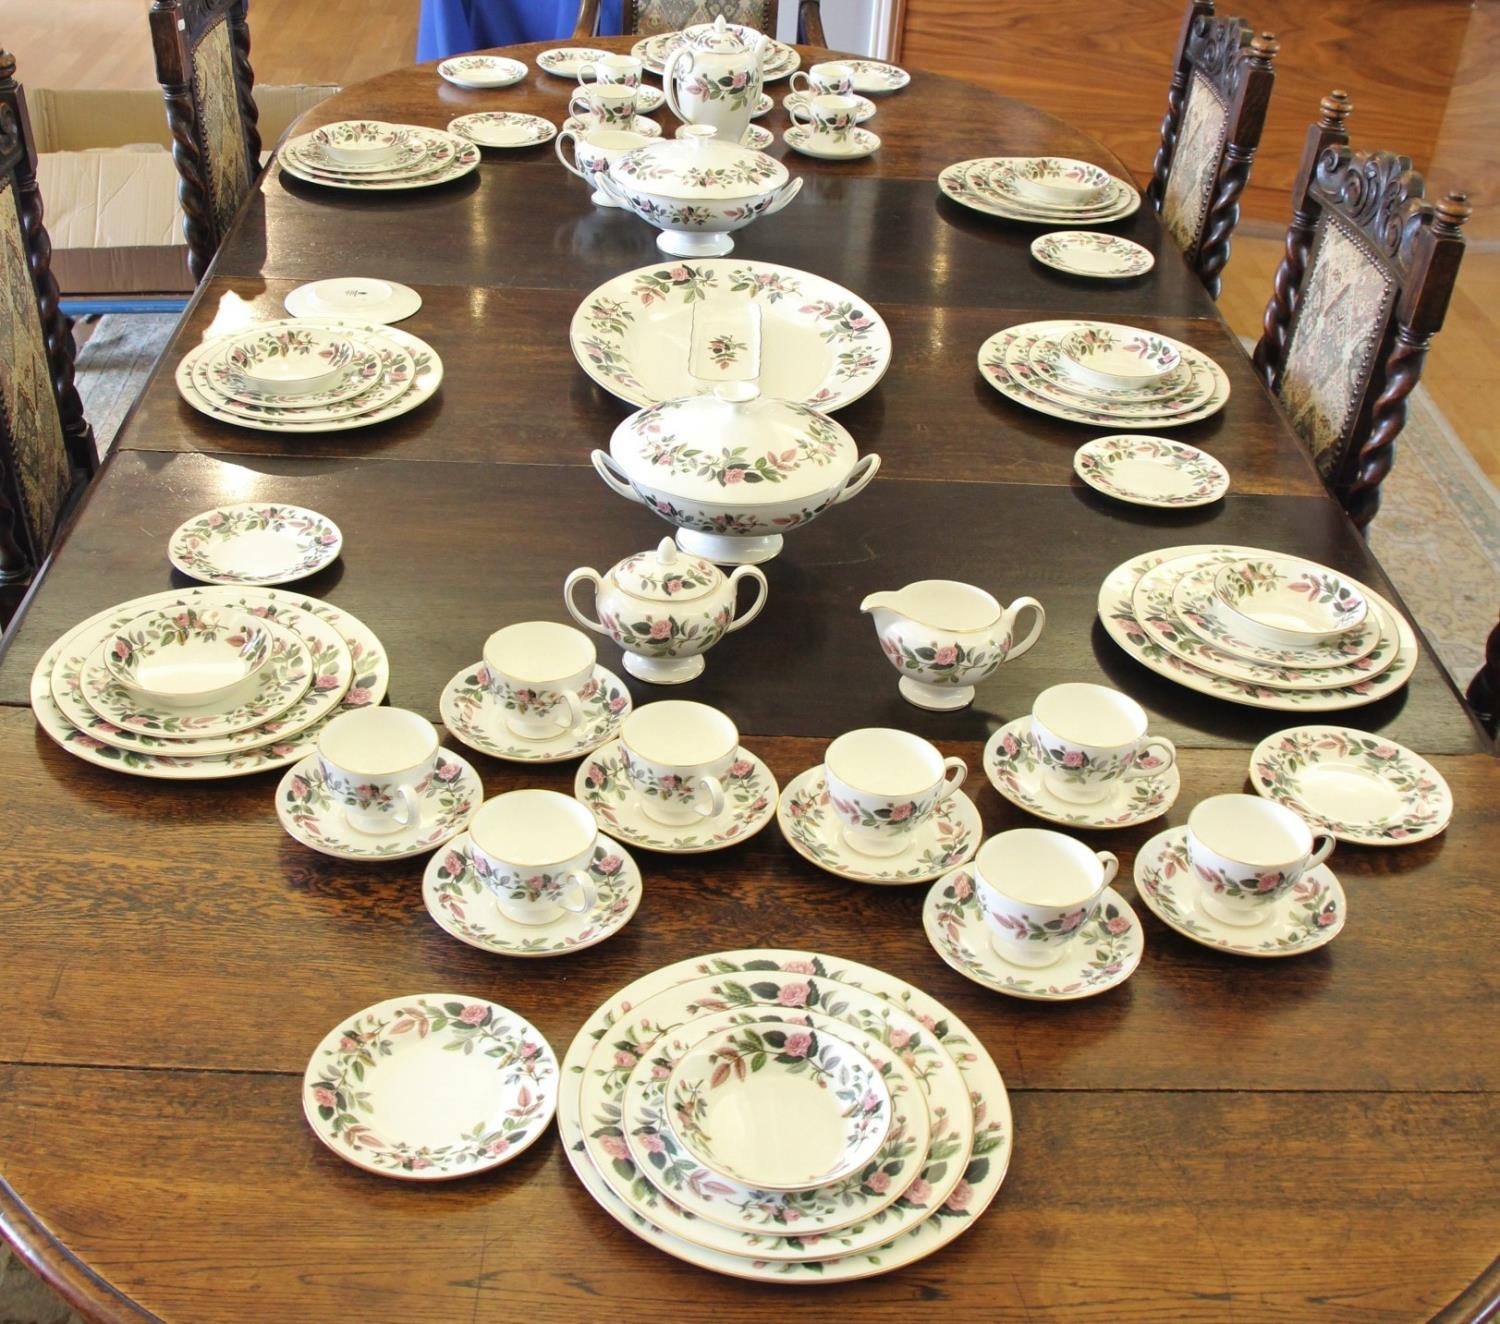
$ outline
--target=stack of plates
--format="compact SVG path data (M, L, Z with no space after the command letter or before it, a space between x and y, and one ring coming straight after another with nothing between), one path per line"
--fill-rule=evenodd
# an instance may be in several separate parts
M1260 708L1289 711L1328 712L1370 704L1400 689L1410 678L1418 657L1417 637L1404 617L1380 594L1339 572L1269 550L1222 545L1192 545L1164 549L1128 560L1110 573L1101 587L1097 609L1107 631L1124 650L1150 669L1199 692ZM1246 615L1247 601L1232 602L1234 583L1278 586L1288 596L1298 582L1342 585L1363 600L1365 612L1356 625L1327 631L1321 642L1277 643L1273 614Z
M388 124L376 121L342 121L287 140L277 153L280 166L295 178L333 188L379 191L432 186L460 177L477 167L481 154L478 146L450 133L422 126Z
M1005 1176L1013 1143L1008 1097L999 1072L976 1036L933 997L879 970L813 953L755 949L689 959L640 978L601 1006L581 1028L562 1063L558 1118L568 1158L588 1191L623 1227L688 1263L741 1278L795 1284L845 1281L898 1269L938 1249L965 1230L992 1200ZM761 1142L782 1102L797 1107L797 1064L825 1066L852 1081L865 1061L879 1069L888 1098L884 1113L872 1105L863 1120L882 1134L872 1155L863 1154L865 1127L814 1129L821 1107L779 1118L779 1137L819 1170L849 1168L844 1176L809 1187ZM720 1121L718 1090L763 1094L745 1131ZM694 1069L715 1056L706 1079ZM775 1191L752 1183L780 1177Z
M679 44L682 33L673 31L645 38L635 43L631 52L636 58L640 59L647 70L658 75L662 74L666 63ZM801 66L801 57L794 48L767 37L768 52L762 70L762 82L767 83L787 77ZM761 35L755 28L730 23L729 27L749 43Z
M129 601L92 616L59 639L45 653L32 675L31 704L43 731L65 749L88 762L150 778L174 780L218 779L291 764L313 751L320 728L338 712L381 702L389 680L389 665L379 640L356 618L327 603L269 589L208 587L155 594ZM120 682L105 656L129 652L118 640L145 642L152 623L163 615L180 620L188 635L198 620L244 613L264 624L271 654L257 672L222 696L193 704L157 699Z
M1106 224L1133 214L1140 207L1140 195L1130 184L1088 164L1047 157L997 157L966 160L944 168L939 177L940 190L951 199L975 211L1005 219L1050 225L1065 224L1075 227Z
M302 433L358 429L408 412L432 397L442 379L442 365L431 347L413 335L390 326L346 319L283 319L257 325L206 341L185 355L176 370L176 385L186 401L199 411L221 421L258 430Z
M1145 329L1103 322L1060 320L1017 324L991 336L980 348L977 361L984 378L1000 393L1015 402L1057 418L1114 429L1156 431L1199 421L1221 410L1231 394L1227 374L1210 358L1193 347Z

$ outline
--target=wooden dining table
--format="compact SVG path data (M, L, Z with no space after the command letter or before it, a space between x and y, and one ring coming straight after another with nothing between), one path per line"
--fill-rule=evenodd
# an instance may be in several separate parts
M495 957L449 938L422 905L422 860L354 864L314 853L283 833L273 808L278 772L216 782L156 782L81 763L47 738L27 711L30 674L51 641L93 612L187 582L166 560L167 536L184 519L226 501L285 500L323 511L344 529L342 558L299 587L359 616L389 650L391 703L437 719L440 691L502 624L561 619L564 576L655 545L668 526L605 489L588 462L630 408L597 387L573 360L567 326L583 296L611 277L661 260L651 227L624 211L599 209L547 147L487 154L477 172L441 188L360 196L303 184L272 166L246 204L0 655L0 746L6 826L0 909L0 1232L90 1318L182 1321L716 1319L1394 1320L1479 1318L1495 1299L1500 1220L1495 862L1500 856L1500 765L1428 648L1400 693L1330 718L1416 748L1448 779L1458 808L1446 834L1394 850L1341 845L1330 862L1348 895L1348 925L1332 944L1290 960L1253 961L1194 944L1140 908L1147 949L1132 979L1094 999L1052 1004L1013 1000L968 981L938 958L922 932L923 887L867 887L813 868L771 827L731 849L695 856L638 851L645 896L633 921L603 945L550 961ZM1077 281L1030 259L1032 228L965 211L935 187L940 168L971 156L1052 154L1126 169L1091 139L1029 106L920 68L907 89L878 101L879 152L852 163L811 160L786 149L778 83L771 149L805 184L794 204L738 233L735 255L807 270L855 291L886 319L895 347L888 374L836 417L884 465L867 491L786 537L761 618L714 649L703 677L671 691L629 681L635 703L682 696L722 707L784 786L846 729L903 727L966 759L986 834L1034 823L984 781L982 743L1057 681L1107 682L1133 695L1179 750L1182 796L1160 821L1087 837L1119 855L1125 897L1138 848L1208 795L1248 790L1248 751L1299 718L1195 694L1128 659L1098 623L1095 595L1112 566L1159 547L1206 542L1273 547L1335 565L1399 601L1380 564L1330 497L1274 400L1148 207L1109 228L1153 250L1155 270L1134 281ZM318 1142L301 1115L301 1075L321 1037L360 1008L393 996L446 990L496 1001L530 1019L561 1055L591 1012L641 974L701 954L762 946L869 963L929 992L968 1024L1000 1067L1014 1114L1014 1156L996 1199L951 1245L895 1272L834 1286L745 1282L681 1263L616 1223L578 1183L555 1132L502 1168L424 1186L361 1172ZM1233 477L1227 498L1199 509L1166 512L1108 501L1072 476L1073 451L1094 432L1010 404L976 370L977 347L1003 326L1046 316L1093 317L1156 329L1210 353L1233 384L1227 408L1177 434L1217 455ZM402 326L436 348L446 376L423 408L367 430L289 436L235 428L200 416L177 395L172 369L205 334L276 316L299 282L364 274L412 284L424 303ZM936 714L906 704L859 603L865 594L934 576L1041 600L1048 620L1038 646L985 681L969 709ZM346 89L305 116L299 128L361 116L440 127L467 111L518 108L562 122L571 84L540 71L532 45L523 82L494 92L460 90L423 64ZM471 755L489 795L531 785L571 792L576 763L540 767Z

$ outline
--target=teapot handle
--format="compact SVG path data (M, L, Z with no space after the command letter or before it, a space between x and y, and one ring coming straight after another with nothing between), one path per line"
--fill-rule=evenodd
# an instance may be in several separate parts
M627 477L608 453L596 448L591 453L591 460L595 469L606 484L619 495L640 504L646 504L643 497L634 489Z
M577 622L586 628L602 635L607 633L601 621L585 614L576 604L574 598L574 587L581 582L590 582L594 585L595 617L598 613L598 596L602 586L601 576L591 567L581 567L572 571L565 580L564 591L565 606Z
M1035 612L1035 618L1030 632L1020 644L1012 646L1005 655L1006 662L1024 655L1037 641L1043 629L1046 619L1045 610L1037 600L1029 596L1023 596L1012 602L1005 612L1008 627L1013 625L1014 619L1023 609L1030 608Z
M832 504L841 504L862 491L874 477L880 466L880 457L876 454L872 453L862 458L856 463Z
M581 169L567 160L562 151L564 140L569 140L573 142L576 156L576 145L579 135L574 129L563 129L554 140L554 150L559 160L568 171L587 182L591 182Z
M685 124L692 122L682 109L677 97L674 71L684 58L691 61L693 52L685 46L679 46L667 60L663 68L662 77L663 88L668 106L681 122Z
M762 571L756 566L742 565L735 570L730 577L729 583L737 598L738 585L742 579L753 579L760 588L750 608L734 616L726 629L726 634L734 631L749 623L756 618L765 604L768 588L766 579Z

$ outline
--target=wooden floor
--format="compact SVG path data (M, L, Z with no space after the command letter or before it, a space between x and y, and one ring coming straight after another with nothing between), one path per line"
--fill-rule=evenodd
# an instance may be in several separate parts
M412 61L415 51L418 0L255 0L252 9L252 61L259 81L282 84L329 82L347 84ZM65 0L70 31L67 43L57 40L57 7L28 0L0 0L0 45L16 54L21 80L33 86L123 88L155 86L146 20L147 0ZM1500 251L1468 252L1445 330L1436 340L1423 380L1490 480L1500 484L1500 340ZM1280 249L1276 239L1236 238L1220 304L1233 328L1242 335L1257 335ZM1494 136L1500 114L1500 62L1470 62L1452 95L1474 112L1454 119L1453 132L1487 140ZM1495 8L1500 0L1482 0L1485 8Z

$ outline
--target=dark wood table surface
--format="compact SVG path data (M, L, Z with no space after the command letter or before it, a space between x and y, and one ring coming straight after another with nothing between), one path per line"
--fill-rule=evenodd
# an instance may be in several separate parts
M1242 961L1185 941L1143 910L1147 954L1127 985L1084 1003L1013 1002L962 979L929 949L919 921L925 887L867 888L815 870L772 829L720 854L679 858L640 851L646 896L633 923L603 945L558 961L507 961L461 945L433 926L420 899L421 861L356 865L313 854L280 831L271 803L279 772L199 785L132 779L73 760L38 730L25 706L31 669L58 633L112 603L186 582L166 563L165 538L181 520L222 500L274 498L316 506L346 530L343 559L302 586L364 619L391 654L390 701L436 718L440 688L502 623L562 615L563 576L654 544L668 526L604 489L587 460L627 411L574 364L565 328L583 293L658 256L651 229L626 213L597 211L546 148L490 155L469 178L429 193L334 195L271 172L247 206L0 658L0 744L8 827L0 911L0 1230L91 1316L191 1321L347 1318L401 1321L811 1317L834 1309L856 1319L1412 1319L1433 1315L1480 1277L1500 1246L1495 862L1500 852L1500 768L1429 653L1401 694L1333 720L1386 733L1428 755L1452 785L1459 811L1445 836L1400 850L1338 849L1351 918L1337 942L1295 961ZM1138 697L1180 749L1184 794L1163 821L1088 838L1120 854L1123 893L1138 846L1210 794L1247 789L1248 749L1295 717L1231 706L1163 681L1124 656L1096 623L1097 585L1125 557L1175 543L1234 541L1311 554L1393 593L1154 218L1144 212L1113 227L1157 252L1156 270L1136 282L1081 284L1040 267L1026 253L1035 230L966 213L938 195L938 169L970 155L1050 153L1121 165L1088 138L1024 105L918 70L909 90L879 102L880 153L846 165L788 157L807 183L794 205L740 233L735 254L813 270L866 296L890 323L896 356L884 382L837 417L885 466L869 491L787 538L761 619L714 650L705 676L680 692L629 684L637 703L671 694L722 705L784 784L854 725L905 725L966 758L987 833L1027 823L978 772L983 739L1051 682L1110 682ZM875 964L939 997L977 1032L1003 1072L1015 1112L1015 1159L994 1204L961 1239L897 1273L836 1287L771 1287L722 1278L669 1258L616 1225L578 1184L554 1135L493 1173L425 1189L356 1171L316 1141L300 1115L299 1082L313 1045L348 1013L391 995L453 989L504 1002L535 1022L561 1054L591 1010L637 976L687 956L756 945L797 947ZM1010 322L1051 315L1129 319L1202 346L1234 382L1227 410L1178 434L1224 459L1235 481L1227 500L1200 512L1149 512L1100 500L1071 476L1072 451L1090 432L1010 405L978 378L978 343ZM437 397L412 414L369 431L281 438L213 423L177 398L171 369L207 329L272 315L300 280L369 273L414 284L425 304L404 326L437 348L447 373ZM932 715L904 704L857 603L865 592L935 575L1042 599L1049 626L1031 655L1001 669L966 712ZM537 71L514 89L466 93L422 66L343 91L302 125L363 115L439 126L467 111L508 107L563 118L568 85ZM473 756L489 795L529 784L569 791L575 764L537 768Z

